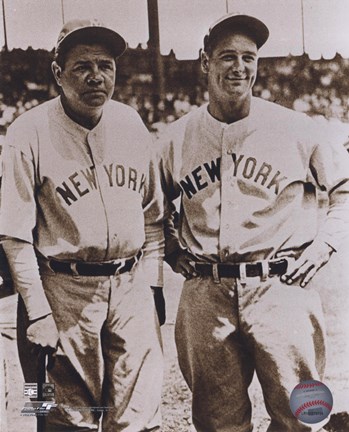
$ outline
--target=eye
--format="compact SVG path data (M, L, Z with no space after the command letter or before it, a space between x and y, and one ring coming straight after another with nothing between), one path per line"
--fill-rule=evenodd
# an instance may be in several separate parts
M251 55L245 55L247 56L243 56L243 60L246 62L251 63L249 62L253 62L255 61L255 57Z
M87 70L87 66L85 65L77 65L74 69L74 71L81 72L83 72Z
M111 63L103 63L100 65L100 69L103 70L108 71L112 71L113 69L113 64Z
M220 58L224 61L233 61L235 57L233 55L229 54L227 55L225 55Z

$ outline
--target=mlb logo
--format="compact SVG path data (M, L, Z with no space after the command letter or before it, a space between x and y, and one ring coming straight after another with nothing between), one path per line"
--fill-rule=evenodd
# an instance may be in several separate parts
M37 383L24 383L24 396L26 396L32 398L36 398L38 394L38 390Z

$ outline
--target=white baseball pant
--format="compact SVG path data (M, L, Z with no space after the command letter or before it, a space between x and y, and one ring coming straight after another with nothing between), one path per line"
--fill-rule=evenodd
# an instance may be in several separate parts
M60 341L53 369L48 374L48 382L55 383L55 402L59 407L51 410L47 418L47 431L98 431L101 416L102 432L135 432L160 430L161 421L160 406L163 372L163 363L160 333L151 290L146 284L142 270L137 266L131 272L109 277L74 276L53 272L46 268L41 273L43 283L60 335ZM25 323L22 317L23 307L22 303L19 318L19 351L26 382L36 382L35 368L28 350L29 346L25 341Z
M247 278L242 285L239 279L223 278L216 284L211 277L201 277L185 281L176 322L176 342L181 370L193 394L193 422L198 432L252 432L251 413L251 402L247 393L255 371L262 388L266 408L272 420L267 432L300 432L320 430L321 426L307 426L299 422L293 415L289 406L289 394L300 381L312 379L321 380L324 371L325 361L324 320L319 296L317 292L281 283L278 277L271 277L262 282L260 277Z

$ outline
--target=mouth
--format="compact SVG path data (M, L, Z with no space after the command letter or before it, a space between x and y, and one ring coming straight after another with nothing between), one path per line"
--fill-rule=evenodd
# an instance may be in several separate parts
M228 80L234 82L239 82L244 81L248 78L246 77L238 77L240 78L234 77L229 77L229 76L225 78Z
M226 79L227 85L232 87L233 88L237 88L243 86L245 86L247 81L247 78L228 77L227 77Z
M83 93L86 95L106 95L106 92L104 90L98 89L92 89L94 90L89 90Z

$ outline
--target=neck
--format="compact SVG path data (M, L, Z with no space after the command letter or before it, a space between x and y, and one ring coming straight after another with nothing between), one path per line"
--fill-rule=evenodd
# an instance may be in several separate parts
M222 122L229 124L240 120L248 116L250 111L251 101L251 94L243 99L234 100L230 99L224 100L210 96L210 100L208 108L209 113L216 119Z
M61 100L63 108L67 116L71 118L75 122L87 129L91 130L97 125L101 117L102 113L102 107L95 108L89 109L89 107L84 107L79 111L76 106L73 109L63 92L61 95Z

